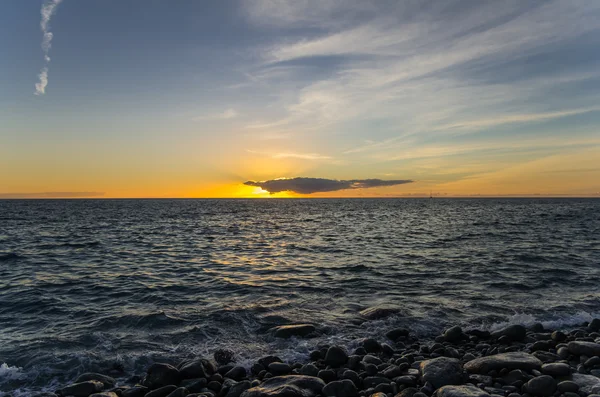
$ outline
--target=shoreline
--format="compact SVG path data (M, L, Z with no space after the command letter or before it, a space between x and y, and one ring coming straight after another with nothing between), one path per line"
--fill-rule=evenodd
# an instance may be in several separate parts
M307 362L285 362L273 354L262 357L249 367L236 364L236 352L220 348L211 356L182 361L178 366L157 362L149 366L145 375L135 375L123 382L118 382L109 374L83 373L70 384L61 385L54 393L42 392L34 395L46 397L145 397L311 397L315 396L354 397L583 397L600 395L600 318L568 330L546 329L539 323L532 326L511 325L493 332L474 329L465 331L456 325L433 339L420 339L407 328L389 329L383 339L366 338L353 352L337 345L322 345L311 352ZM311 323L274 327L273 336L279 338L310 338L317 330ZM6 396L24 395L8 392Z

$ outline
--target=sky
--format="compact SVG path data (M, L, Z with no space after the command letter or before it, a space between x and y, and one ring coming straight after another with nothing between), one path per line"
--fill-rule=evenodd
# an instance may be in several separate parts
M0 198L31 197L315 197L504 196L556 195L600 196L600 0L400 0L396 1L330 0L221 0L217 1L101 0L2 0L0 8Z

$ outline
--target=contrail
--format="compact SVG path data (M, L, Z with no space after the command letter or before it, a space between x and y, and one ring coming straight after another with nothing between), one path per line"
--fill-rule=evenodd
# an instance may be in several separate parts
M53 36L49 29L49 24L51 17L55 14L57 6L63 1L61 0L47 0L42 4L41 11L41 17L40 26L43 36L41 47L44 53L44 59L45 65L41 70L39 76L39 82L35 84L35 95L41 95L45 94L45 90L48 83L48 65L50 61L49 53Z

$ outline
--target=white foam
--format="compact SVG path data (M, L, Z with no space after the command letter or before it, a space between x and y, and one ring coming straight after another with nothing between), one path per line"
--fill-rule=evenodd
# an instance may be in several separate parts
M22 379L27 376L23 372L22 368L14 366L10 366L3 362L0 366L0 382L4 382L14 380L18 380Z

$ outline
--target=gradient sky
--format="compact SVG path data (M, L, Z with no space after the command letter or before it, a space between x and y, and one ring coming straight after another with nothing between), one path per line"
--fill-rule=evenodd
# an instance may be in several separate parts
M53 34L46 63L42 49L41 0L2 0L0 8L0 197L34 196L175 197L264 197L269 193L242 182L301 177L353 180L371 178L415 181L407 184L319 193L315 196L378 196L435 195L598 195L600 191L600 1L594 0L407 0L403 1L323 0L310 1L244 0L195 1L121 0L62 0L45 29ZM34 95L39 72L48 66L48 84L43 95Z

